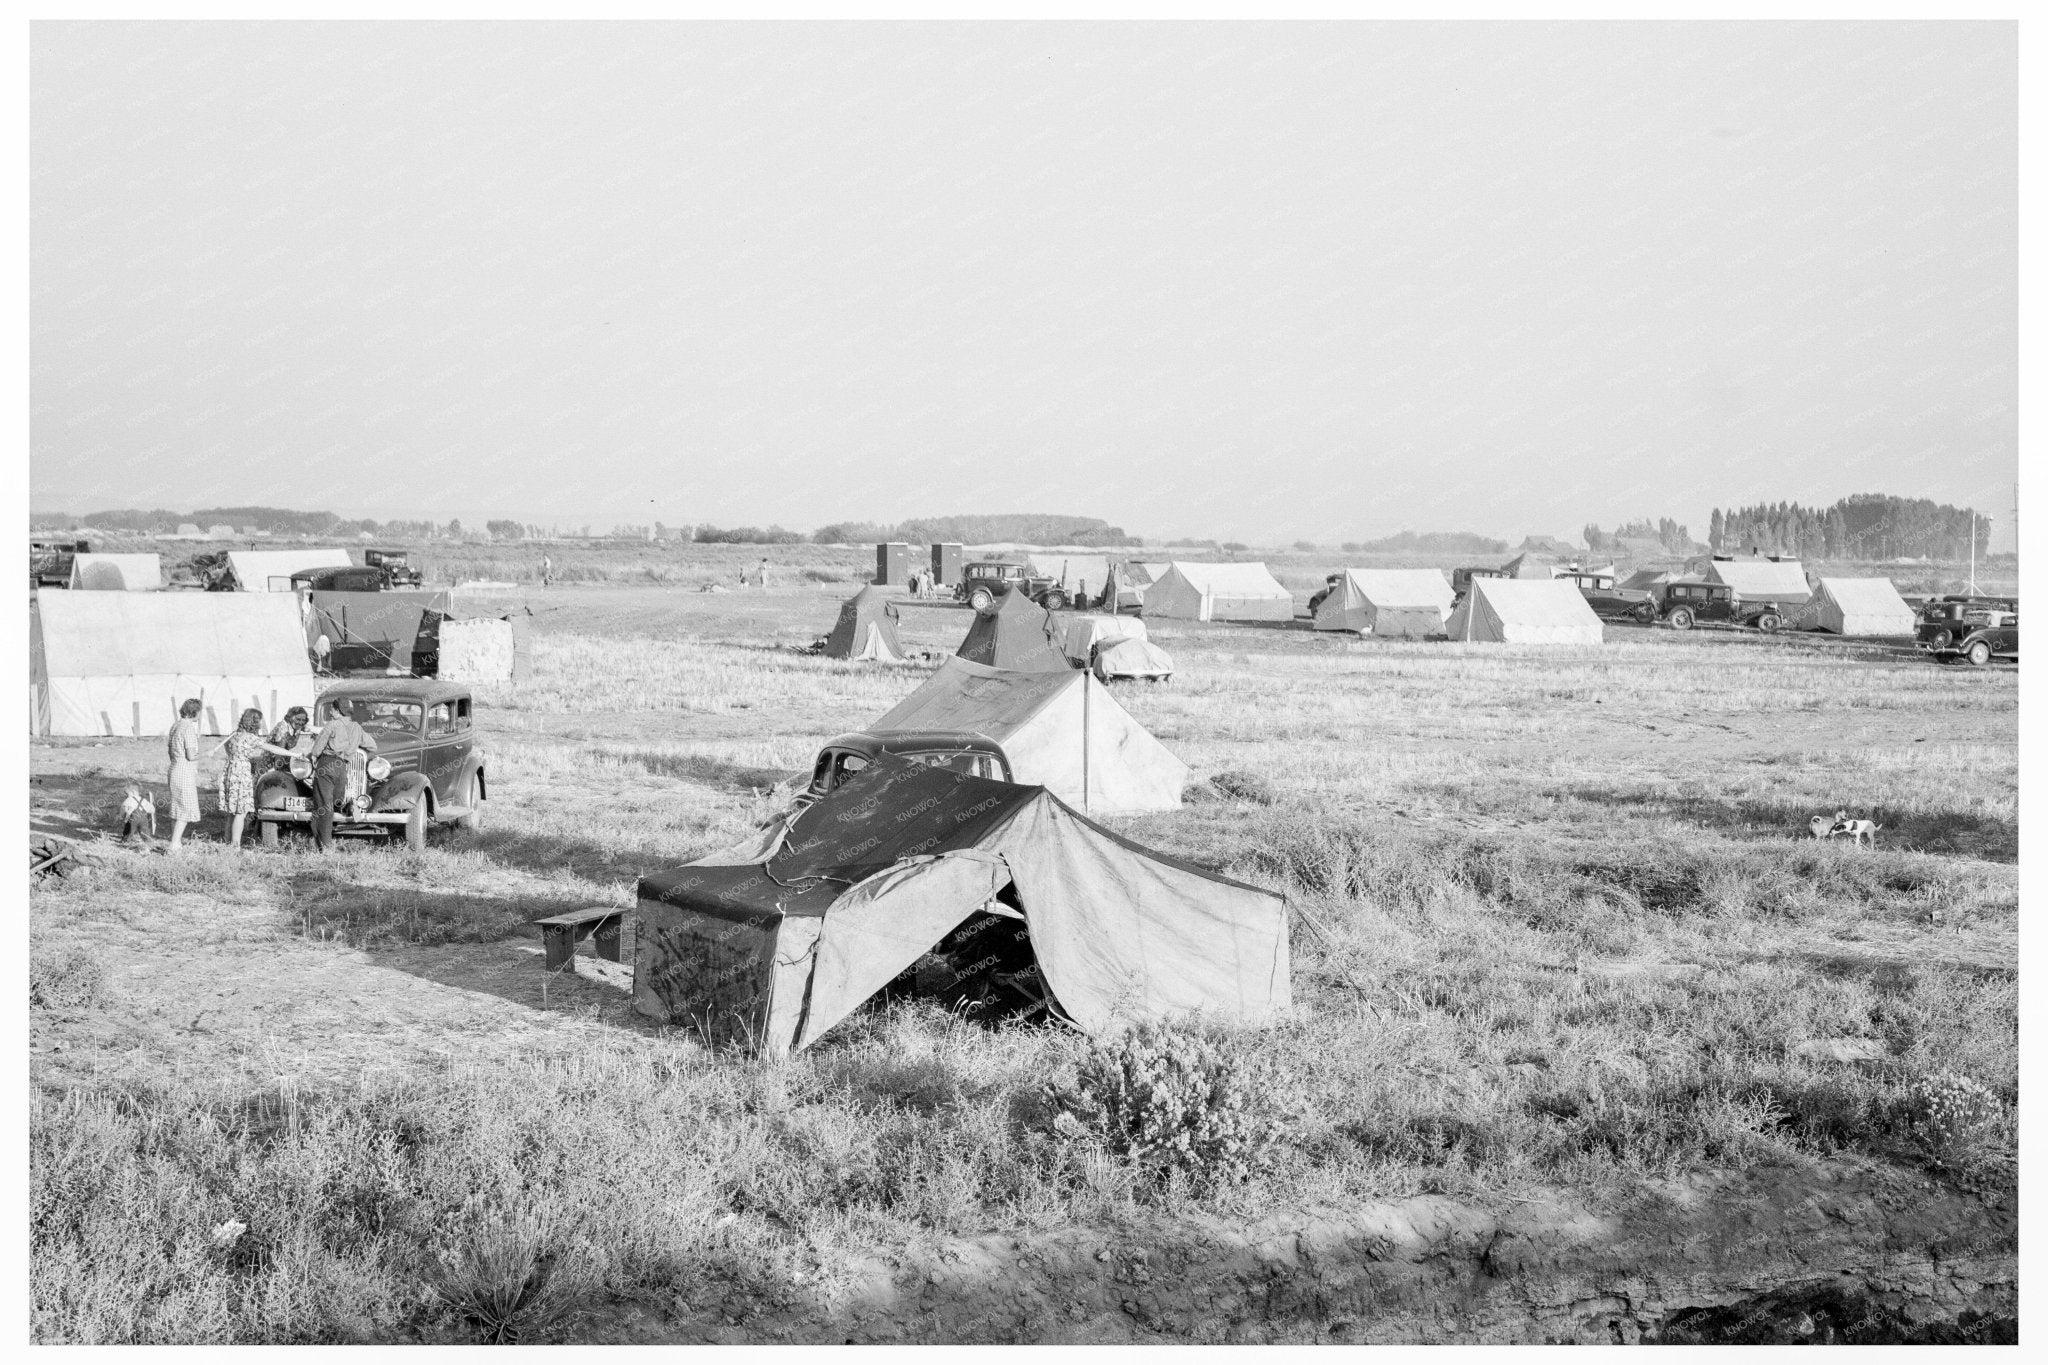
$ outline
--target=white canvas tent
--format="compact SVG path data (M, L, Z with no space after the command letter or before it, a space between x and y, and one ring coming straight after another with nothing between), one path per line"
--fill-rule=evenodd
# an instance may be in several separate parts
M1176 561L1145 591L1144 610L1149 617L1199 620L1292 621L1295 610L1293 595L1270 574L1263 563L1200 563Z
M1916 624L1914 613L1887 578L1838 578L1822 577L1812 598L1787 622L1793 626L1824 630L1843 635L1876 636L1913 636Z
M1078 670L1020 673L986 667L950 656L927 682L868 728L871 732L953 730L980 734L1003 745L1017 782L1044 786L1085 813L1098 814L1176 809L1190 769L1138 723L1091 673Z
M1782 607L1803 605L1813 593L1801 565L1795 561L1775 561L1757 558L1710 561L1707 573L1708 581L1730 585L1742 601L1749 602L1773 601Z
M164 734L186 698L202 700L201 728L209 735L232 731L241 709L254 704L272 724L292 705L310 706L317 694L298 602L289 596L259 597L220 593L40 593L30 601L31 734L68 736Z
M74 557L69 587L74 590L154 591L163 587L160 557L155 553L80 553Z
M1438 570L1348 569L1317 609L1314 624L1317 630L1337 631L1346 630L1385 637L1418 638L1441 633L1454 603L1454 594L1445 576Z
M1474 578L1468 596L1454 609L1446 628L1451 640L1541 644L1600 644L1603 638L1602 625L1576 586L1567 581Z
M226 552L237 588L241 592L289 592L289 575L302 569L350 566L352 562L345 548Z
M1097 554L1075 554L1054 551L1030 553L1026 559L1033 572L1053 579L1071 595L1084 590L1092 598L1100 595L1108 578L1110 562L1108 556Z

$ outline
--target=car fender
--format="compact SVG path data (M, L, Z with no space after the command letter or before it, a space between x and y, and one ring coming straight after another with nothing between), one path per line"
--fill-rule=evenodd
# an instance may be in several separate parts
M255 802L258 809L281 809L286 799L295 796L311 796L310 791L298 780L285 771L272 770L259 776L254 790Z
M396 774L373 790L371 803L374 811L409 810L417 801L425 800L428 816L434 815L435 801L433 788L424 775L414 770Z
M460 790L464 788L470 778L474 779L479 800L488 800L488 790L485 770L484 755L473 752L464 762L458 773L456 789Z

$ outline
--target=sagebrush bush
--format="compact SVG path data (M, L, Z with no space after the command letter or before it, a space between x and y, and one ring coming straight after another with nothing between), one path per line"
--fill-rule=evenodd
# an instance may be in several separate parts
M33 942L30 963L30 1002L32 1006L53 1009L73 1009L93 1007L108 1003L112 996L108 969L98 957L88 950L75 947L56 947Z
M1971 1170L1996 1157L2000 1144L2003 1108L1991 1090L1973 1079L1951 1071L1920 1076L1913 1086L1907 1104L1907 1128L1935 1164L1958 1170Z
M1210 785L1223 795L1231 799L1262 805L1274 805L1276 795L1272 785L1264 778L1254 773L1238 770L1232 770L1217 773L1209 779Z
M563 1248L546 1218L523 1197L473 1194L437 1229L432 1242L434 1266L428 1277L432 1294L480 1340L492 1344L512 1344L547 1332L574 1304L580 1258L574 1248Z
M1145 1023L1084 1051L1072 1083L1055 1082L1049 1089L1059 1131L1100 1141L1108 1150L1162 1177L1180 1171L1200 1182L1244 1182L1263 1163L1277 1136L1277 1124L1255 1100L1247 1070L1215 1037L1185 1025Z

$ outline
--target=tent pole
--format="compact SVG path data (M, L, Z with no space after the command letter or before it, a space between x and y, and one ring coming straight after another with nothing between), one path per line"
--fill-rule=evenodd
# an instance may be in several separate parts
M1082 793L1084 810L1091 809L1090 788L1090 750L1092 746L1090 731L1090 707L1093 679L1084 671L1083 690L1083 736L1082 769L1083 780Z

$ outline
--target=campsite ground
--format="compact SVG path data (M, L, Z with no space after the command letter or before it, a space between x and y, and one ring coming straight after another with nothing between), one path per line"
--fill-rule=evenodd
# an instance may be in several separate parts
M550 977L528 921L573 905L629 902L634 879L744 835L825 737L879 715L923 675L796 653L830 626L853 571L824 556L766 592L595 583L472 601L535 611L535 677L479 691L493 800L483 832L439 837L424 856L361 843L337 855L233 853L205 838L179 859L96 843L97 868L33 891L35 1328L38 1339L403 1339L472 1331L495 1311L526 1335L680 1340L915 1336L1062 1339L1344 1336L1329 1310L1210 1314L1152 1284L1142 1256L1332 1219L1372 1227L1427 1205L1444 1228L1542 1206L1625 1230L1723 1195L1732 1216L1788 1206L1785 1182L1946 1191L1961 1222L2004 1226L2017 1092L2017 673L1939 668L1909 653L1835 641L1609 627L1604 647L1557 650L1342 640L1300 629L1153 623L1181 671L1167 685L1118 687L1126 706L1203 777L1236 774L1175 813L1110 822L1141 840L1287 891L1294 908L1295 1018L1223 1044L1280 1128L1271 1158L1246 1184L1160 1187L1043 1118L1042 1083L1071 1071L1084 1043L1047 1030L989 1030L922 1010L871 1011L787 1065L711 1056L627 1010L624 973L588 958ZM152 742L36 742L30 800L37 827L78 836L108 829L125 780L162 780ZM1988 1087L1993 1103L1965 1143L1930 1149L1915 1087L1946 1072ZM1801 839L1809 815L1846 807L1883 825L1875 851ZM967 626L961 607L905 606L905 645L949 653ZM1036 1286L970 1322L925 1291L974 1279ZM1456 1320L1409 1328L1393 1314L1356 1335L1456 1335ZM479 1309L507 1283L526 1300Z

